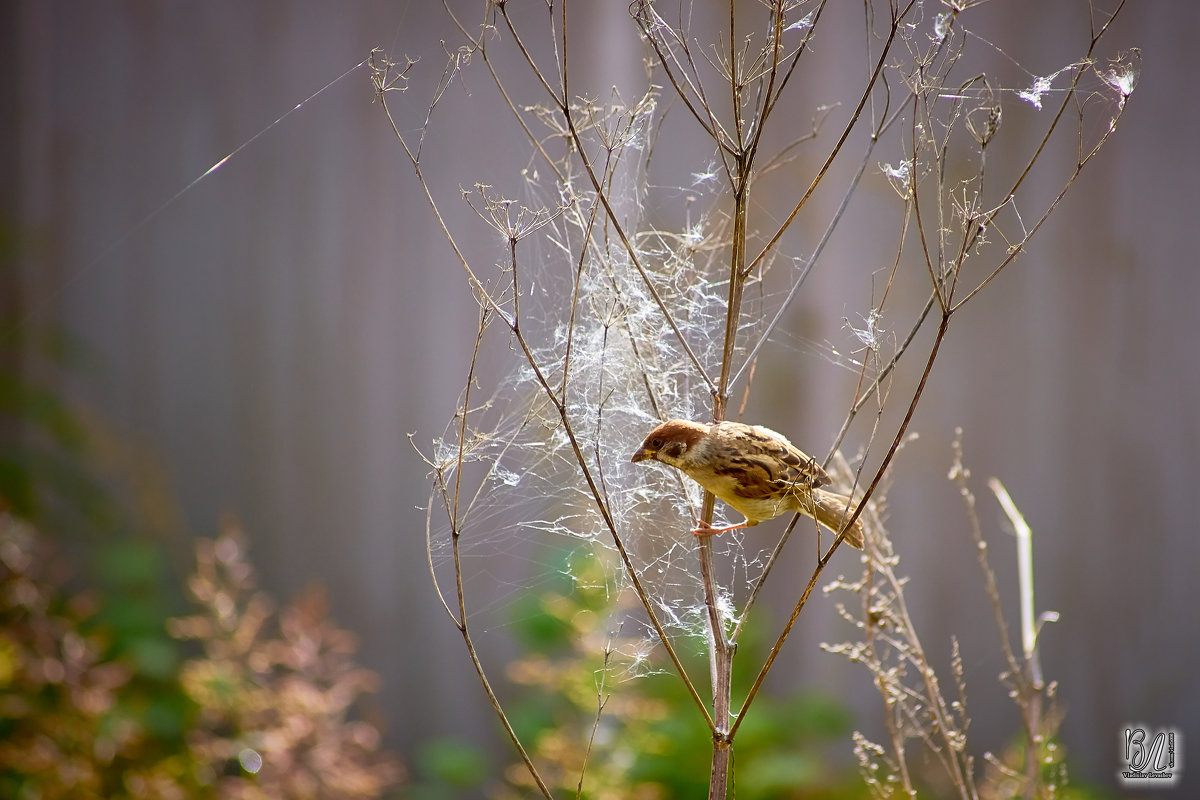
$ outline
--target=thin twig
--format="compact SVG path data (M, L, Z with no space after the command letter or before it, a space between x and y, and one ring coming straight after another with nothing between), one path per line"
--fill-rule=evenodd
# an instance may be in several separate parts
M459 439L459 444L452 512L451 538L458 605L458 628L478 677L491 704L507 734L513 743L526 767L544 797L552 798L549 789L520 740L491 685L479 656L469 629L462 569L460 540L462 531L458 514L459 491L465 454L467 422L470 391L474 381L474 373L479 354L479 349L486 326L486 308L481 314L481 319L466 383ZM429 558L432 573L432 557ZM434 574L435 586L437 580Z

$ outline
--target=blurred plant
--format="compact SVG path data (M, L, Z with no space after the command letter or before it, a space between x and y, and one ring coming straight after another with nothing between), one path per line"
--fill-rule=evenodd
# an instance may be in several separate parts
M194 615L167 622L184 604L166 546L181 530L162 472L130 439L50 388L56 370L84 363L79 345L64 335L42 334L20 320L20 303L3 305L0 335L0 798L359 798L383 796L397 788L403 773L397 760L381 750L379 732L373 725L348 719L353 704L377 682L374 675L355 666L353 637L329 624L322 594L314 589L275 616L264 593L253 591L253 575L237 529L228 524L217 540L197 544L197 571L187 585L202 610ZM85 569L74 580L93 592L67 593L65 561L40 531L53 531ZM183 663L183 651L197 644L204 654ZM8 243L0 241L0 269L7 269Z
M88 420L39 377L64 367L75 368L82 362L82 348L67 335L31 332L9 320L0 319L0 499L12 513L58 531L68 526L82 534L113 533L125 517L86 459L92 444Z
M1018 537L1022 648L1014 649L969 481L959 429L954 444L954 459L950 474L963 499L983 578L983 587L993 611L999 643L1008 667L999 677L1020 712L1024 727L1022 740L1001 754L985 753L986 767L980 774L967 743L970 720L967 709L966 675L958 640L952 637L950 675L954 689L948 692L928 656L909 611L905 594L907 579L896 574L899 559L881 517L873 519L872 555L858 580L837 579L824 588L827 593L849 592L856 596L853 603L838 602L837 609L861 634L857 640L822 646L868 668L882 698L888 743L874 743L859 732L854 733L855 750L862 776L874 797L915 796L920 785L946 787L937 794L964 798L1051 798L1067 796L1066 752L1056 738L1061 715L1054 705L1056 684L1043 682L1036 642L1042 623L1058 619L1053 611L1034 617L1030 530L997 479L989 481ZM922 774L914 774L914 764L925 765Z
M64 578L60 564L52 559L49 544L29 524L0 509L0 796L11 798L97 798L115 796L119 766L137 751L143 731L116 712L118 693L131 677L129 667L104 657L108 645L102 632L87 628L96 611L95 599L86 595L66 596L59 587Z
M535 595L528 595L513 609L515 631L523 654L507 667L510 681L530 689L511 704L512 724L523 740L528 741L549 787L565 796L580 796L597 800L647 800L704 796L708 785L707 729L688 714L690 698L669 672L630 663L640 644L636 637L611 636L605 625L615 596L605 574L612 572L595 559L573 570L561 569L556 583ZM803 796L865 797L865 790L850 770L837 770L834 754L849 732L849 714L835 700L815 692L774 700L745 726L736 785L750 797L769 799ZM492 794L502 800L523 796L535 786L523 764L514 762L503 774L510 787ZM762 659L763 632L750 628L741 642L749 658ZM684 656L689 668L700 668L701 652ZM735 692L748 689L748 677L734 683Z
M217 540L198 543L198 570L188 584L202 611L172 623L175 635L199 643L204 654L155 679L169 688L153 696L135 690L140 662L112 650L112 634L93 595L69 595L61 588L66 575L48 542L31 525L6 512L0 517L0 798L363 798L384 796L396 788L403 774L398 762L380 749L379 731L371 724L347 719L354 702L377 681L374 675L354 666L352 635L328 624L322 594L313 590L275 617L264 594L253 591L253 576L237 531L229 525ZM146 709L147 701L182 700L179 709ZM179 724L155 725L165 715Z
M190 752L222 798L375 798L396 787L403 773L397 760L380 750L380 732L370 723L348 719L349 711L363 693L374 689L378 676L355 665L352 657L356 648L352 634L329 624L324 593L313 588L275 617L265 594L256 590L239 528L227 522L216 541L202 540L197 546L197 569L188 582L189 591L202 610L197 614L171 621L171 632L179 638L199 642L204 656L185 662L181 675L183 688L199 709L188 738Z
M115 715L131 726L149 731L145 742L163 753L179 751L190 705L176 681L180 647L165 633L166 618L183 608L177 575L187 567L170 563L171 553L182 552L179 523L163 471L132 438L115 431L97 413L69 401L55 386L67 377L79 378L95 359L72 335L21 320L20 298L0 321L0 506L31 524L30 530L49 531L70 555L79 582L103 597L86 620L73 620L86 629L102 632L104 660L124 665L130 674L116 700Z

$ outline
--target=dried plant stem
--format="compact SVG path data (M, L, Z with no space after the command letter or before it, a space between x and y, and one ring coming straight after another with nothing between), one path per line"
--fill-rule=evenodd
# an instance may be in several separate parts
M600 682L597 688L597 703L596 712L585 750L577 785L576 798L580 800L583 795L583 789L588 765L596 739L605 707L608 702L610 695L606 695L606 685L613 653L611 641L605 648L603 663L600 673Z
M930 295L925 305L904 339L893 354L867 387L860 394L848 413L841 428L836 436L824 463L828 463L830 458L838 451L853 421L864 406L876 396L887 378L895 368L925 323L936 302L937 294L936 289Z
M950 315L946 313L942 317L920 381L914 392L903 420L899 426L895 437L874 477L838 536L829 549L819 560L805 588L752 685L730 731L731 738L741 724L749 708L776 659L823 571L845 537L845 533L860 517L899 449L926 385L948 327Z
M1032 588L1031 532L1023 517L998 479L988 479L989 487L996 496L1017 533L1022 644L1021 657L1013 648L995 575L988 558L988 546L983 537L974 495L968 483L970 475L963 457L962 431L958 428L953 443L953 466L950 475L957 485L965 507L972 539L975 543L986 594L991 606L1000 644L1007 666L1007 677L1014 701L1019 709L1026 739L1024 773L1025 796L1032 799L1049 796L1042 775L1041 753L1045 743L1043 733L1043 700L1045 689L1036 648L1036 624Z
M1018 557L1018 580L1023 663L1018 669L1014 663L1009 669L1014 669L1013 680L1017 688L1017 697L1027 738L1025 757L1026 796L1030 799L1043 796L1044 788L1041 773L1041 753L1045 743L1042 734L1042 702L1045 688L1037 648L1037 624L1034 605L1032 551L1032 531L999 479L990 478L988 484L1003 508L1016 534Z
M849 529L868 512L868 533L882 527L877 495L908 433L954 316L1022 252L1117 126L1119 110L1107 130L1086 147L1078 85L1099 40L1126 2L1092 33L1091 45L1044 136L999 204L984 208L986 148L999 123L999 106L985 75L948 83L967 36L954 28L962 8L952 7L935 21L936 41L925 41L924 19L909 20L920 0L886 0L888 16L877 24L867 3L867 44L860 97L826 151L814 154L812 173L784 209L760 211L751 195L760 176L789 161L795 138L775 157L760 153L767 127L827 5L819 0L801 20L793 14L803 3L767 0L759 28L744 26L751 13L732 0L717 42L694 41L683 6L674 26L659 16L659 4L638 0L629 9L651 49L657 76L637 103L601 112L599 101L572 95L568 2L544 3L550 42L526 44L505 0L488 0L479 34L471 35L442 1L468 45L450 56L419 137L406 141L387 104L388 68L375 65L377 95L422 191L480 306L480 322L456 428L457 455L434 467L435 491L448 513L455 588L438 578L429 541L429 566L439 598L460 634L487 697L543 797L551 794L492 688L469 628L461 539L474 500L461 485L471 448L470 400L485 329L500 318L541 423L554 430L555 469L569 463L575 504L587 507L586 534L612 540L626 587L636 595L653 633L712 735L708 798L722 800L732 794L734 740L816 586ZM648 408L660 417L702 384L710 398L713 421L729 418L731 391L749 393L757 357L801 290L869 168L881 136L894 126L903 166L885 171L902 198L905 211L881 298L874 282L866 332L852 402L825 462L837 458L842 476L850 471L837 452L867 402L878 405L852 485L845 528L823 552L819 534L813 571L735 714L732 674L739 635L800 516L795 516L763 566L733 622L710 536L696 546L708 647L711 699L703 698L669 634L677 619L629 550L628 529L605 431L613 425L611 346L641 375L626 376L634 387L615 417L640 420ZM479 53L503 102L556 181L556 211L537 210L533 227L506 216L508 205L479 188L485 203L475 211L506 238L507 263L496 265L500 279L483 280L451 233L421 167L421 148L434 107L472 53ZM907 686L876 671L901 787L913 793L904 747L917 731L965 799L977 797L963 720L945 700L904 608L902 584L890 570L890 544L868 538L864 613L868 656L881 665L893 650L922 683ZM646 175L657 135L648 118L662 92L672 92L685 107L713 162L699 181L724 181L702 226L677 236L622 215L628 148L644 148ZM787 234L857 132L869 136L864 153L821 237L780 303L765 277ZM980 557L1030 743L1026 766L1030 797L1041 792L1036 775L1043 688L1032 633L1032 597L1023 612L1023 659L1009 644L993 576L981 549ZM1017 197L1072 103L1080 110L1080 142L1074 170L1028 228ZM887 357L874 334L902 266L916 253L929 283L929 299L899 324L909 331ZM896 367L914 348L936 307L937 322L919 379L888 447L883 414ZM555 223L545 242L570 256L557 280L570 281L570 292L548 293L519 242L532 231ZM521 71L528 68L540 105L519 106L489 53L490 44L507 31ZM871 586L885 587L900 608L897 628L871 624ZM607 701L603 679L574 793L580 798ZM986 234L1009 207L1022 226L1000 254ZM553 355L537 328L539 305L561 300L547 320L555 324ZM757 289L764 312L753 341L738 343ZM956 149L964 127L977 144L964 160ZM711 524L716 498L705 492L699 517ZM953 667L960 696L966 693L956 644ZM977 274L962 271L968 257L988 262ZM527 118L544 121L551 134L540 140ZM903 81L906 99L893 102L893 84ZM607 282L601 303L587 293ZM604 652L605 677L613 654L611 642ZM651 190L634 189L636 204ZM961 164L976 164L964 179ZM656 349L652 335L670 344Z
M391 113L381 77L376 78L377 95L395 135L408 156L420 186L444 236L468 276L469 281L483 307L492 311L503 319L512 332L533 372L540 387L559 415L572 447L573 454L614 542L635 591L641 602L656 633L685 686L711 729L713 725L712 717L687 673L658 616L599 490L575 432L562 397L550 384L522 332L515 299L513 312L507 312L485 287L473 270L446 224L433 197L415 152L409 147ZM511 242L510 252L514 299L519 293L515 242ZM597 178L588 161L588 173L600 196L604 197L603 185ZM615 214L605 200L605 207L614 222ZM632 253L632 248L621 231L622 240ZM462 575L456 560L456 574ZM491 697L490 687L485 687ZM565 382L561 388L565 392Z
M991 477L987 484L1000 503L1014 530L1017 549L1020 620L1023 656L1029 668L1030 678L1037 689L1042 689L1041 669L1036 656L1036 628L1033 580L1032 532L1020 511L999 479Z
M666 304L642 262L637 250L630 241L619 218L609 199L604 182L597 176L591 159L586 155L587 149L576 124L574 111L569 100L566 38L567 40L567 3L560 4L561 16L561 35L563 43L561 77L561 96L554 92L529 52L522 43L508 14L506 5L499 5L498 9L527 63L555 104L564 121L571 139L581 156L580 161L601 204L628 257L642 279L648 292L659 309L682 349L688 356L696 370L697 375L715 392L716 387L681 331L673 314Z
M795 514L764 564L763 572L753 584L749 595L741 610L736 623L729 637L731 645L736 646L742 629L772 568L776 563L785 546L802 515Z
M515 321L510 327L539 386L556 411L569 441L574 458L588 487L591 497L609 532L637 596L641 602L657 635L689 693L712 729L713 721L680 659L665 630L639 574L633 564L629 553L600 491L569 414L567 406L553 388ZM515 259L510 266L515 284L517 271L517 265Z
M720 593L712 567L712 537L702 537L699 546L702 582L708 615L711 650L710 668L713 693L713 719L715 723L709 785L709 800L722 800L727 796L730 761L732 750L732 732L729 727L732 707L732 681L733 651L728 641L718 601ZM753 154L741 150L735 157L736 175L740 176L733 192L733 226L724 340L720 375L713 398L713 421L724 420L728 396L728 387L731 374L746 273L742 267L745 258L749 187ZM736 72L736 58L731 58L731 84L734 88L735 117L740 118L741 95ZM715 498L706 491L703 515L705 521L711 523ZM729 33L732 46L735 33L732 2ZM739 142L743 133L739 123L737 131Z
M786 218L760 252L746 267L747 272L751 271L771 252L802 210L833 164L852 131L856 128L877 81L885 65L896 35L903 20L915 4L917 0L910 0L901 12L893 8L893 16L887 39L876 62L873 72L860 97L859 103L851 116L840 137L813 178L808 188L797 202Z
M731 705L733 651L726 636L715 593L718 589L713 570L711 537L705 537L699 547L699 555L702 579L708 616L710 667L713 702L713 749L710 769L709 796L712 800L726 797L732 742L729 726Z
M1114 131L1126 107L1122 102L1105 132L1091 149L1086 151L1081 147L1074 170L1065 181L1059 192L1038 220L1025 234L1019 243L1010 248L1008 256L1004 259L964 297L957 302L956 307L960 307L975 297L983 288L989 284L1023 251L1024 245L1041 227L1065 196L1085 166L1100 150ZM1032 172L1034 166L1044 151L1052 135L1057 129L1068 107L1077 100L1078 85L1085 69L1081 65L1074 73L1070 86L1063 94L1063 100L1037 148L1014 183L1006 198L1005 203L1012 199L1020 187ZM1099 29L1093 32L1088 49L1080 64L1091 64L1097 44L1125 7L1127 0L1122 0ZM1002 203L991 211L972 234L972 239L983 232L1003 207Z
M456 626L462 637L471 662L492 707L542 795L549 800L552 796L548 787L516 733L492 687L479 655L469 628L461 558L459 508L461 477L465 453L470 391L474 383L474 374L484 333L487 326L487 309L482 312L464 391L454 492L451 504L451 539L458 610ZM441 591L431 557L430 566L435 586L441 596Z

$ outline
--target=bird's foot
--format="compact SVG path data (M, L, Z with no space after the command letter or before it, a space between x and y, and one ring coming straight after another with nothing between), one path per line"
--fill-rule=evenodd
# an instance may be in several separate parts
M737 529L743 528L747 526L746 522L719 528L712 527L710 524L701 519L697 519L697 528L692 529L691 533L699 539Z

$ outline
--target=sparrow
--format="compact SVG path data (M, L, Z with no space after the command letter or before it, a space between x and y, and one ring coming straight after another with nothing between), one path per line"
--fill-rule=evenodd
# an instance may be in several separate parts
M764 427L729 421L705 424L684 420L670 420L652 430L630 460L634 463L653 460L675 467L747 518L744 523L716 529L701 520L693 531L698 537L756 525L790 511L806 515L837 534L844 527L851 509L850 497L820 488L833 482L820 464L797 448L783 435ZM849 545L862 550L864 544L862 521L857 519L844 538Z

